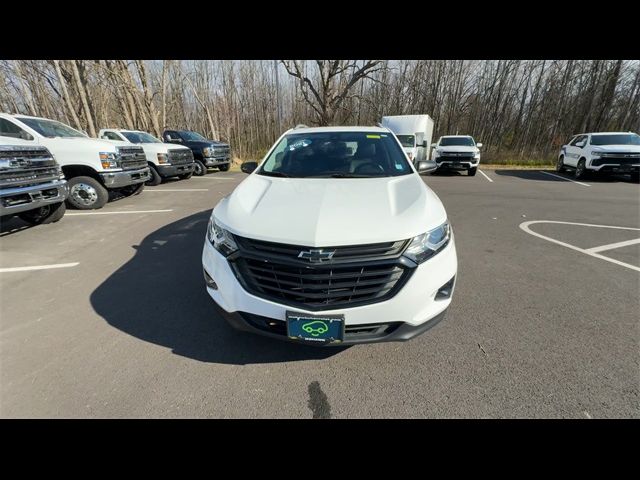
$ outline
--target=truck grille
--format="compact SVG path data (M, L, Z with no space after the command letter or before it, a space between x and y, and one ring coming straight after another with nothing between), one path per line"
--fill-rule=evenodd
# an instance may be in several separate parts
M444 152L438 157L438 161L473 161L474 154L470 152Z
M400 256L409 241L388 242L381 244L325 248L321 250L335 252L332 258L325 263L312 264L308 258L297 258L301 251L320 250L314 248L270 243L234 236L240 248L239 255L230 262L237 276L246 290L257 296L285 304L313 310L355 306L383 301L396 294L414 270L400 262Z
M142 147L118 147L118 152L123 170L127 170L143 168L147 166L147 161Z
M16 186L26 186L44 183L59 179L60 175L60 170L55 160L47 149L43 148L23 147L0 147L0 187L4 188L8 188Z
M173 165L178 165L192 163L194 159L192 151L189 149L170 149L169 152L169 162Z
M227 146L215 146L213 149L213 154L214 158L226 158L230 156L230 148L227 144Z

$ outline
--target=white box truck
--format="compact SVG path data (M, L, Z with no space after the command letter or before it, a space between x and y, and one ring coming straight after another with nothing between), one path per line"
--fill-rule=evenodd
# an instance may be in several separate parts
M420 161L428 161L432 140L434 124L433 120L429 115L423 114L421 115L412 115L386 116L382 117L382 126L390 129L396 136L402 145L405 152L411 161L416 165Z

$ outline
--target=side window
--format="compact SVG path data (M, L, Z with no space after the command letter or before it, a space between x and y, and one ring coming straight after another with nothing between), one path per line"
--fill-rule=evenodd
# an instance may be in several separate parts
M29 140L33 140L33 137L21 128L13 123L3 118L0 118L0 136Z
M120 141L122 140L119 136L112 132L105 132L103 136L110 140L115 140Z
M164 136L165 138L165 140L169 141L174 140L178 138L178 136L175 131L167 131Z
M586 139L586 135L579 135L574 138L574 140L569 144L572 146L576 146L576 144Z

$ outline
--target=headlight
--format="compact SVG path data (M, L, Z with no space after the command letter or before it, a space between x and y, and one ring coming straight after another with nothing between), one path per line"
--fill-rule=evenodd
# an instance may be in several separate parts
M57 172L59 180L61 180L65 179L65 177L61 166L59 164L57 167Z
M451 231L448 221L436 228L423 234L416 236L405 251L403 255L419 264L422 263L433 256L445 247L448 243L450 239Z
M477 160L481 159L480 158L480 152L476 152L474 155L474 159Z
M593 159L597 158L601 158L603 152L601 152L593 151L591 154L591 158Z
M435 149L434 148L432 157L435 158L439 156L439 153L437 149Z
M207 230L207 235L208 239L214 247L217 250L225 256L227 256L236 251L238 248L232 234L221 227L217 224L213 213L210 218Z
M110 169L119 168L118 161L118 154L111 152L99 152L99 156L101 161L102 167L105 169Z
M161 164L168 164L169 162L168 158L168 154L162 153L158 153L157 155L158 163Z
M204 149L203 147L203 152L204 156L210 157L208 156L213 156L213 148L211 147L205 147Z

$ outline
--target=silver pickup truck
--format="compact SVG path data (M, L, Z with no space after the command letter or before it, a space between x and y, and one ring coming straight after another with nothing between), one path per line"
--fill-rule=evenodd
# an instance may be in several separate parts
M67 183L60 167L53 156L46 147L37 146L8 145L4 143L0 145L0 217L2 221L16 215L23 220L33 225L51 223L58 221L62 218L66 210L65 203L68 193Z

